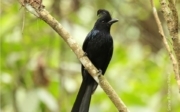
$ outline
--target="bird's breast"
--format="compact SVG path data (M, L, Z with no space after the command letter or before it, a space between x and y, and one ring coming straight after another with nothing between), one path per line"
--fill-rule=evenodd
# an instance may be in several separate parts
M98 56L102 55L106 55L106 54L109 50L110 49L111 49L113 45L113 41L111 35L109 34L98 31L93 32L95 33L92 32L91 34L92 34L91 36L86 50L87 52L88 54L88 52L93 53L93 57L95 56L99 57Z

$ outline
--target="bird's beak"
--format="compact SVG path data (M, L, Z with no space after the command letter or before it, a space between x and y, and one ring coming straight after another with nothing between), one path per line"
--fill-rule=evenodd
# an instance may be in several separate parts
M107 23L112 24L119 21L118 20L118 19L112 19Z

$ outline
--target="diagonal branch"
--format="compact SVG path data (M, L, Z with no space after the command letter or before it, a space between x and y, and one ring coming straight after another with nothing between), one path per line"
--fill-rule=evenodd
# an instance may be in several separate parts
M180 91L180 79L179 72L178 63L174 55L172 50L169 45L166 37L163 30L161 22L158 16L156 8L155 8L153 0L150 0L153 11L154 16L157 24L158 26L159 32L163 40L163 42L167 51L168 51L170 58L172 62L174 71L176 78L179 89ZM172 21L170 17L168 21ZM166 10L167 12L169 11L167 10ZM170 16L169 14L168 16ZM172 27L171 29L173 29Z
M101 73L99 76L99 72L91 62L85 54L81 48L71 36L63 27L57 20L50 15L48 11L45 10L43 5L41 4L42 2L42 0L21 0L21 4L30 12L36 16L43 20L57 32L64 40L69 46L76 55L80 61L84 66L86 69L95 80L101 87L105 92L114 104L118 110L120 112L129 112L126 106L123 102L119 97L115 91L113 90L111 86Z

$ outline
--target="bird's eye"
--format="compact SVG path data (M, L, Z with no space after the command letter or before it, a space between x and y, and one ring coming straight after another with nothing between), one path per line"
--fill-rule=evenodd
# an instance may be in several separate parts
M103 24L105 21L102 21Z

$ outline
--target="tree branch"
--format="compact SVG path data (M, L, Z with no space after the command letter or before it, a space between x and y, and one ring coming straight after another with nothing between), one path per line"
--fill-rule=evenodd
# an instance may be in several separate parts
M99 72L91 62L85 54L82 49L71 36L56 19L51 16L48 12L48 11L45 10L43 5L41 3L43 2L40 0L21 0L21 2L20 3L30 12L36 16L43 20L55 30L64 40L69 46L76 55L80 61L84 66L86 69L90 74L106 93L114 104L119 111L120 112L129 112L126 106L123 102L118 96L116 92L113 90L111 86L103 76L101 73L99 76Z
M176 78L179 88L179 93L180 91L180 43L178 35L178 16L176 8L174 3L173 0L168 0L169 2L169 4L166 3L166 0L160 0L162 12L167 23L168 29L171 36L171 37L173 44L172 44L174 52L176 57L177 65L176 64L177 73L174 74L176 74Z
M176 30L176 27L179 27L175 24L178 24L177 20L175 20L178 18L174 17L177 18L175 19L172 19L169 11L167 8L163 8L166 6L164 6L165 4L161 2L162 8L164 13L167 13L163 15L165 16L163 17L165 17L168 24L168 28L170 33L172 37L173 43L174 43L173 45L174 51L176 55L176 59L173 52L173 51L170 47L168 43L167 38L166 38L162 27L161 22L158 16L156 8L155 8L153 0L150 0L153 11L154 16L157 24L158 25L159 33L160 33L163 40L163 42L167 51L168 51L170 58L172 62L175 75L176 79L179 89L180 92L180 74L179 76L180 61L177 61L178 57L180 58L180 51L178 51L178 49L180 50L179 45L178 47L179 42L178 37L178 30ZM175 16L177 16L177 12L174 11L173 17ZM173 7L172 9L174 10ZM164 0L160 0L162 1ZM175 39L174 37L175 35ZM173 22L174 21L176 22Z

